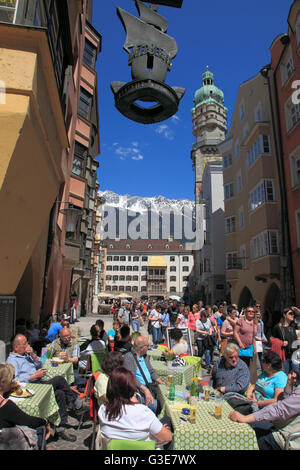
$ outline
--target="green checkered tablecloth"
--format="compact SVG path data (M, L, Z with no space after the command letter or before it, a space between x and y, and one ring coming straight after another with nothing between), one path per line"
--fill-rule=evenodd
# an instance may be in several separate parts
M183 367L168 367L166 362L158 361L151 361L151 365L158 374L165 384L167 384L168 375L173 375L175 379L175 385L189 385L193 377L193 366L188 365Z
M158 349L152 349L147 351L147 356L149 357L151 361L156 361L161 359L162 355L162 351Z
M73 364L71 363L66 363L60 364L54 368L51 364L51 360L46 360L45 363L44 368L48 370L46 377L45 375L45 380L48 380L56 376L60 376L64 377L68 384L70 385L74 383L74 373Z
M52 385L41 384L27 383L23 387L33 391L34 395L29 398L10 398L17 404L20 409L29 415L46 419L51 423L56 426L60 423L59 408L55 398L54 390Z
M163 407L166 414L171 418L174 429L173 439L174 445L174 450L258 450L258 446L254 430L247 424L234 422L227 417L232 410L228 403L224 401L222 416L221 420L214 417L215 405L213 398L208 403L200 398L197 404L196 424L187 423L182 424L180 421L181 411L172 410L173 403L180 402L187 404L183 398L176 396L174 402L168 401L168 388L164 385L159 385L159 399ZM176 390L180 391L184 391L185 387L177 385Z

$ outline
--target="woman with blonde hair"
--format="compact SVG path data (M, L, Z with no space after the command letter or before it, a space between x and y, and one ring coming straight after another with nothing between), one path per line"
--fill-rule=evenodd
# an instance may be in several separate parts
M42 434L40 428L45 425L47 430L45 440L47 440L50 436L50 426L47 420L40 418L31 416L25 413L12 401L8 399L11 393L17 390L20 386L17 382L13 382L15 370L13 366L9 364L0 364L0 429L12 428L16 426L25 426L32 429L36 429L40 446L42 439Z

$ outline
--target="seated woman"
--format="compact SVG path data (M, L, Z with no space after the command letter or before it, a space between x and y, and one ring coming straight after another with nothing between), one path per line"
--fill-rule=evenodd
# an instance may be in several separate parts
M170 334L172 349L175 355L187 354L188 350L188 346L187 342L183 339L183 335L182 331L178 328L175 328L170 330Z
M86 370L87 366L88 357L92 354L96 354L101 353L106 351L105 343L100 338L100 328L96 325L92 325L91 330L90 328L91 339L85 342L80 346L79 369L82 372Z
M264 364L263 362L264 371L258 378L256 384L250 386L246 394L247 398L257 403L258 407L261 408L278 401L278 397L282 394L286 385L288 377L282 370L282 362L279 356L271 350L264 352Z
M11 393L15 391L19 388L19 384L13 381L15 370L13 366L9 364L0 364L0 429L5 429L17 426L25 426L33 429L37 431L38 443L39 448L41 448L42 440L42 426L46 426L46 432L45 441L50 437L50 426L46 420L41 418L31 416L25 413L11 400L7 399ZM17 446L15 450L18 450Z
M161 442L172 442L172 434L167 424L163 424L147 406L140 404L135 397L136 389L136 382L132 373L124 367L117 367L110 375L107 387L107 403L100 407L99 412L100 431L97 438L101 439L101 434L106 439L143 440L155 440Z
M100 406L106 402L106 393L108 381L110 376L112 372L116 367L123 366L124 360L122 354L119 352L109 352L103 359L101 363L101 368L103 373L100 374L96 381L94 388L95 397L97 398L98 404Z
M264 371L258 378L256 383L249 386L245 396L230 393L226 393L224 397L234 409L238 410L241 414L246 415L253 413L264 407L277 402L280 396L283 392L286 385L288 377L282 370L282 362L279 356L271 350L264 353L264 364L263 362Z
M130 327L126 325L124 325L120 328L119 332L120 334L120 338L115 341L114 350L122 353L126 353L131 351L132 345L132 339L130 335Z

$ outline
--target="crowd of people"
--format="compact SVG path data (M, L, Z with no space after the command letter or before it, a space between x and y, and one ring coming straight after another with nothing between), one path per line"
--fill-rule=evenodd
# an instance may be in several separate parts
M37 430L38 441L40 446L41 426L46 426L46 442L50 434L50 427L47 420L31 417L22 412L17 405L8 399L11 392L21 383L52 384L59 409L60 423L55 429L55 437L74 443L76 436L67 430L68 412L81 410L82 404L74 390L63 377L57 376L49 379L43 365L41 354L46 345L55 356L73 364L76 385L80 384L79 377L87 372L91 353L104 353L101 364L102 372L95 381L94 392L98 403L100 424L96 448L105 449L108 440L114 438L153 439L169 448L172 440L172 425L168 417L157 419L161 411L157 390L162 381L146 354L150 344L156 345L168 342L168 332L173 340L173 353L180 356L187 355L187 344L183 337L183 330L188 331L194 354L202 359L213 388L221 393L234 410L228 417L234 421L250 423L257 434L260 449L276 449L284 447L284 433L292 432L300 423L300 380L299 367L293 358L295 340L300 339L298 327L300 315L300 310L295 307L284 309L281 320L271 328L264 325L264 316L259 303L239 310L237 306L221 302L216 305L204 305L202 301L190 306L175 300L164 303L131 302L126 300L121 303L112 303L113 325L106 332L104 321L98 318L90 330L90 338L80 344L77 340L76 333L63 315L57 315L57 320L47 329L41 331L31 322L19 322L10 353L5 364L0 365L0 429L24 425ZM277 418L282 418L280 425Z

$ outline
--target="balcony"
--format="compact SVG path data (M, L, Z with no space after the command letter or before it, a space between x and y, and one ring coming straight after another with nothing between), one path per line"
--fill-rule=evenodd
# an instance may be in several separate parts
M67 0L30 0L26 2L25 0L0 0L0 22L9 25L25 26L26 28L41 29L45 29L47 33L49 46L51 55L59 93L64 111L65 108L66 88L68 83L67 74L68 66L73 63L73 58L69 16L68 15L69 8Z

